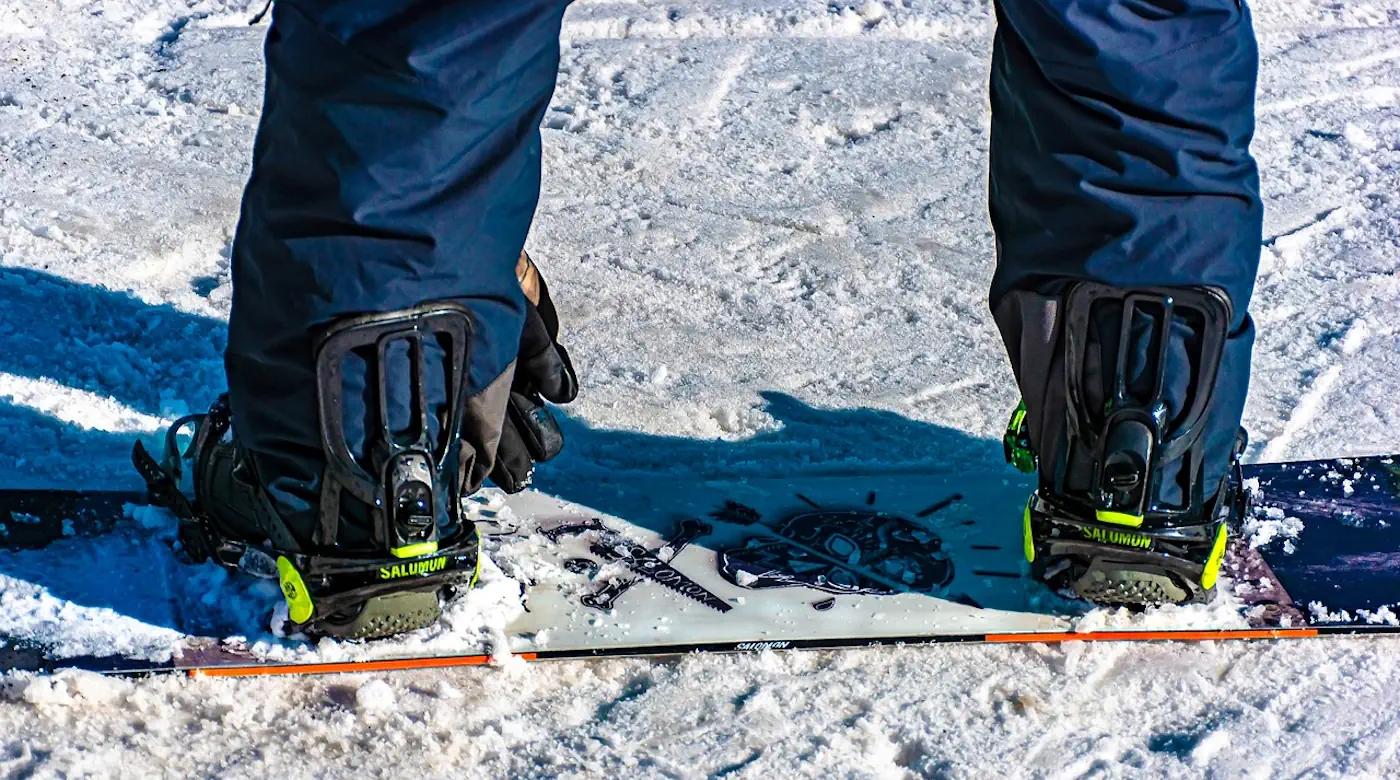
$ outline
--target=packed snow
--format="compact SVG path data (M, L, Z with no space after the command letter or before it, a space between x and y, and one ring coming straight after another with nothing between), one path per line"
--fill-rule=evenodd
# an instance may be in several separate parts
M987 71L994 17L983 0L706 0L579 0L566 17L558 91L545 119L545 188L529 245L551 283L584 387L569 413L567 454L540 473L542 491L572 491L603 475L720 477L951 463L967 469L1000 469L999 432L1017 395L984 299L994 256L986 213ZM0 774L18 776L273 775L760 777L1172 776L1378 776L1392 772L1400 749L1400 642L1377 639L1242 643L967 646L523 664L501 655L492 668L256 680L108 679L81 673L0 676ZM129 441L208 403L222 387L221 351L230 296L228 251L261 99L259 0L0 0L0 441L6 446L0 486L130 486ZM1263 265L1252 310L1260 327L1247 420L1253 460L1373 454L1400 451L1400 330L1400 3L1261 0L1253 5L1262 53L1256 144L1267 205ZM24 553L0 563L0 585L88 626L132 639L131 651L157 656L170 640L158 617L122 600L124 578L79 606L30 586ZM444 633L498 627L512 605L505 589L445 623ZM63 539L77 567L128 541ZM189 592L231 592L222 572L207 566L184 574ZM1265 514L1256 534L1303 541L1308 531ZM228 611L273 599L255 582L238 585ZM129 521L158 531L161 517L137 511ZM243 639L290 653L271 632ZM0 633L20 613L0 602ZM1116 626L1123 616L1101 611L1094 626ZM1385 607L1364 619L1395 624Z

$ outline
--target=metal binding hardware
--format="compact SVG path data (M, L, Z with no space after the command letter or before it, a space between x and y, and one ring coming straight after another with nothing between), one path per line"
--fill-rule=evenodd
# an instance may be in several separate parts
M322 490L317 545L334 547L341 516L342 491L369 506L375 539L396 559L433 554L438 548L440 519L459 523L460 487L454 469L466 391L466 369L471 322L467 309L455 303L441 301L394 313L367 315L337 322L318 340L316 353L320 423L327 464ZM368 465L351 452L344 425L344 364L352 352L366 361L366 385L374 391L365 431ZM399 345L407 350L411 398L408 424L395 431L389 416L389 351ZM429 343L443 352L446 398L439 416L429 408L428 383ZM439 517L444 508L450 517Z

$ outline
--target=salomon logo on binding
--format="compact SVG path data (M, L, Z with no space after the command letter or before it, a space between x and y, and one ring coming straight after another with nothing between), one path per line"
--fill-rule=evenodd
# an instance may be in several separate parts
M1092 540L1103 543L1147 549L1153 544L1151 538L1147 536L1112 530L1108 530L1090 527L1082 529L1085 535Z
M388 580L411 576L431 573L444 570L447 563L447 556L440 556L429 560L412 562L383 567L379 568L379 579Z

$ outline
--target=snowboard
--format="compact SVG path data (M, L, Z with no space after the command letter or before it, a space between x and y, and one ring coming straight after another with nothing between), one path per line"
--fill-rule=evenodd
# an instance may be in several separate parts
M448 604L439 626L370 643L277 636L267 620L281 601L275 582L182 563L174 555L175 519L137 492L0 491L0 644L0 670L79 668L113 674L179 673L220 676L370 671L556 659L967 642L1269 639L1400 632L1400 458L1366 457L1245 466L1254 508L1231 535L1217 597L1211 604L1135 611L1100 608L1058 595L1028 575L1020 518L1031 479L1009 469L974 475L923 470L831 473L737 480L634 474L564 483L511 496L485 490L467 503L488 557L479 587Z

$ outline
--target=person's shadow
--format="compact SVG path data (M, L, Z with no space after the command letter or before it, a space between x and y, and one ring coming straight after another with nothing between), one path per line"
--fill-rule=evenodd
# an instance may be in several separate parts
M712 552L726 579L743 587L808 587L812 593L923 594L978 607L1057 614L1078 610L1030 580L1022 551L1020 511L1033 483L1004 463L1001 442L875 409L819 409L780 392L763 392L761 409L772 420L761 432L736 440L705 440L592 428L579 421L561 416L567 444L559 458L538 468L533 486L544 493L650 530L666 541L698 521L712 530L691 543Z
M30 269L0 268L0 457L0 488L128 488L135 485L129 455L134 430L153 427L153 418L167 418L206 407L223 383L222 353L226 342L226 323L166 306L149 304L130 294L83 285Z
M817 476L845 478L843 484L859 486L864 475L875 473L888 484L952 477L995 481L1008 494L996 507L978 506L937 514L962 497L941 488L928 493L928 513L907 522L935 535L946 518L958 519L951 534L963 549L978 550L982 568L952 568L981 583L975 605L1041 611L1028 600L1019 544L1007 546L1008 528L1020 529L1017 515L986 517L981 525L965 519L993 509L1016 508L1029 484L1002 462L1000 442L883 411L867 409L818 409L782 393L764 393L762 407L772 422L761 432L736 441L692 439L594 428L558 410L568 444L559 458L537 470L535 490L669 535L680 519L723 508L731 497L723 485L778 478L799 482ZM224 322L142 302L128 294L83 286L36 271L8 269L0 277L0 442L6 443L10 467L0 472L0 489L64 488L140 491L143 486L128 462L135 433L96 430L82 416L67 422L48 413L36 381L58 393L89 392L95 420L108 427L140 427L103 406L113 401L137 414L160 418L200 408L223 389ZM0 533L0 575L46 588L54 597L183 631L249 632L247 603L268 596L252 585L232 586L212 564L192 568L176 564L168 548L170 526L155 527L140 510L114 521L121 533L111 534L113 506L103 504L106 520L63 528L61 534L88 538L59 538L43 549L19 550ZM888 488L853 491L847 503L874 514L887 509ZM906 590L973 602L956 578L933 592L918 582ZM158 446L158 434L140 434L149 446ZM816 503L796 490L793 501Z

